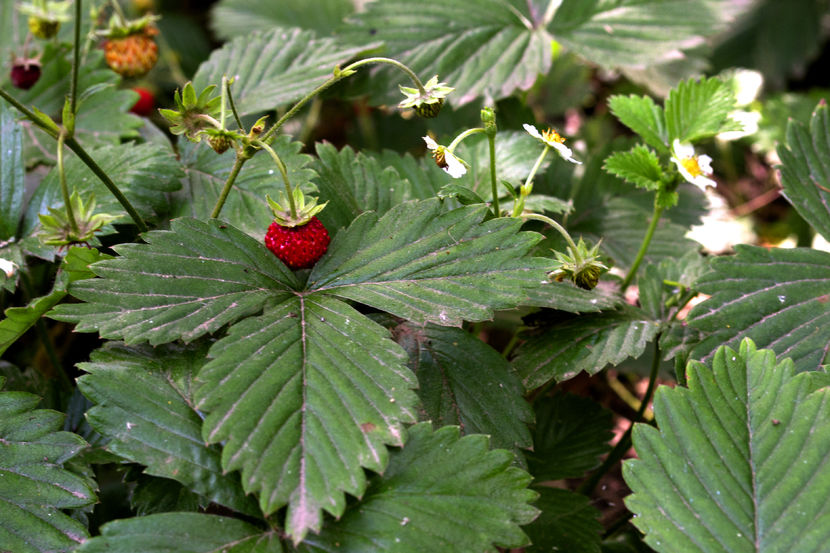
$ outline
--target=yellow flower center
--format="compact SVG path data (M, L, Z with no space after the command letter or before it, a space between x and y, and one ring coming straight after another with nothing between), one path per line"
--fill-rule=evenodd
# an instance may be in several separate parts
M560 135L556 131L552 129L547 130L542 132L542 136L546 141L559 143L561 144L565 142L565 138Z
M702 175L703 171L700 167L698 161L696 157L688 157L680 160L680 162L689 174L695 177Z

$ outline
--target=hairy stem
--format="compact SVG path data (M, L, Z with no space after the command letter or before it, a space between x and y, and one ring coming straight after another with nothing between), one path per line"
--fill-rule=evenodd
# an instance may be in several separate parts
M219 215L224 205L236 179L242 167L248 158L240 156L238 152L235 161L235 162L219 196L210 216L212 218L217 218Z
M230 105L231 110L238 128L242 132L246 131L245 130L235 104L231 90L232 80L225 80L225 77L222 78L225 83L225 88L229 105ZM224 124L224 118L223 121Z
M73 54L73 59L70 84L69 100L70 104L70 110L73 117L77 112L77 90L78 76L80 61L80 36L82 0L75 0L74 5L75 9L74 14L74 31Z
M632 265L621 286L621 291L625 291L628 286L630 285L634 278L640 265L643 260L655 232L660 218L664 209L655 203L651 221L634 262Z
M269 145L263 143L259 145L269 153L277 166L282 176L290 207L290 211L292 218L296 218L298 215L293 195L293 191L289 179L286 168L284 164L276 153Z
M69 222L72 233L76 236L79 234L79 230L72 206L64 169L64 144L66 137L64 133L61 133L58 138L57 145L57 166L62 194L65 206L66 215Z
M493 211L496 217L501 217L501 212L499 203L498 186L497 184L496 169L495 135L487 132L489 145L490 167L491 189Z
M545 223L551 226L563 236L570 247L572 251L572 256L574 257L574 261L578 264L582 262L582 260L580 256L576 245L567 231L567 230L554 220L544 215L530 213L532 214L525 214L521 215L522 218L528 220L537 220Z

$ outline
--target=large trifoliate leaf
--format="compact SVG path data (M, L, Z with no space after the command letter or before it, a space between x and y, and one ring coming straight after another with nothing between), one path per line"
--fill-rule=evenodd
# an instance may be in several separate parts
M253 31L270 29L274 27L298 27L314 30L323 34L327 34L342 23L343 19L354 11L355 5L352 0L316 0L312 2L297 2L293 0L222 0L212 7L210 15L211 26L219 37L226 40L238 36L246 36Z
M694 329L705 333L705 339L691 351L691 356L709 363L718 345L724 344L735 346L746 336L760 346L772 348L779 356L786 356L794 361L796 372L818 369L825 362L830 345L830 254L811 249L769 249L739 244L736 257L715 258L711 263L711 272L697 280L696 289L713 296L692 310L687 320Z
M406 445L392 454L389 465L382 476L376 476L362 500L337 521L329 521L319 536L310 536L300 548L301 552L332 552L355 553L369 551L380 553L440 551L444 553L497 552L496 546L508 548L526 545L529 541L518 525L530 523L538 511L528 504L537 495L526 488L530 478L524 471L511 466L512 454L503 450L488 450L487 438L480 435L461 437L458 427L444 427L435 432L425 423L411 427Z
M36 323L42 316L56 305L66 296L68 287L73 281L92 278L96 276L88 269L89 264L111 257L96 250L72 246L64 259L52 290L48 295L33 299L26 307L12 307L5 310L5 316L0 322L0 355Z
M241 470L243 487L249 492L257 492L263 512L269 514L288 504L285 527L296 543L310 530L318 531L323 521L322 509L339 518L346 506L345 493L361 497L366 487L365 468L382 473L389 457L385 445L403 445L404 435L403 423L414 421L417 398L410 389L416 386L415 376L405 367L405 352L389 338L388 331L337 299L320 295L292 296L260 315L232 326L227 337L214 344L209 354L213 359L198 374L197 406L208 413L202 433L209 443L223 442L222 463L224 470Z
M536 418L532 451L526 453L529 470L537 483L552 480L582 477L585 472L598 466L600 457L610 449L608 443L612 437L612 422L611 413L592 400L573 395L558 394L537 401L534 405Z
M721 12L710 7L706 0L564 0L558 8L549 29L557 41L589 60L604 66L614 66L641 67L677 57L682 50L701 43L704 37L715 33L727 23Z
M401 203L379 219L374 213L364 213L345 231L338 234L329 246L329 252L314 268L309 278L309 289L357 301L417 322L431 322L444 326L458 326L462 320L484 320L492 317L493 310L515 307L527 296L524 290L545 278L546 260L524 257L541 236L533 233L517 232L522 222L511 218L501 218L482 222L487 206L472 206L446 211L437 200Z
M145 473L179 481L189 489L217 503L254 516L258 514L255 502L244 494L236 473L223 474L220 461L220 447L206 446L201 437L202 419L193 406L192 379L203 363L207 347L183 347L176 345L156 347L128 347L110 341L105 347L93 352L90 362L78 364L87 374L78 379L78 385L86 397L95 403L86 416L93 428L110 439L106 449L124 458L147 466Z
M298 29L278 28L263 32L255 32L241 36L227 43L220 49L214 51L209 59L202 64L193 79L193 85L198 91L211 84L220 85L223 75L236 76L232 91L237 109L242 115L272 110L300 99L330 77L335 66L343 63L362 51L364 47L343 47L330 38L316 38L315 32Z
M811 117L809 130L803 123L790 119L787 126L787 144L779 146L778 153L783 163L781 167L781 177L784 194L802 217L827 239L830 239L830 137L830 123L826 104L820 104Z
M140 144L127 143L93 150L89 154L122 191L143 218L149 218L167 211L168 194L180 188L179 178L183 176L179 164L171 150L155 144ZM79 158L67 152L65 164L65 175L71 189L76 189L84 200L92 193L96 201L96 213L121 214L124 220L129 220L122 206L92 171ZM58 172L55 167L42 181L33 195L27 208L23 230L28 233L39 225L38 214L48 213L48 207L58 208L63 206L63 199Z
M275 199L284 188L284 181L272 158L265 153L260 153L247 162L243 167L226 199L220 217L259 240L263 238L274 217L265 199L266 193ZM196 144L184 140L178 145L185 175L182 188L175 196L171 217L186 216L205 219L210 216L234 163L235 152L231 150L222 155L218 155L204 143ZM309 155L299 153L303 145L298 142L293 142L288 135L280 135L270 145L279 156L286 168L292 186L298 186L307 192L311 192L309 181L316 175L308 166L312 159Z
M354 17L343 30L345 37L359 45L376 40L384 41L386 48L384 55L397 59L408 65L424 82L434 74L456 89L447 100L456 105L464 104L480 96L496 99L507 97L518 89L527 90L532 86L539 74L547 73L551 65L551 38L542 24L535 24L525 2L490 0L447 0L430 8L405 0L385 0L368 4L366 11ZM377 85L380 90L397 90L397 84L413 86L403 74L396 71L385 71L384 85ZM400 93L387 96L401 98Z
M60 431L64 416L58 412L35 408L40 401L40 397L24 392L0 392L0 522L0 550L18 553L68 552L89 535L81 523L67 515L63 510L81 507L96 502L95 492L85 479L65 469L62 465L86 447L86 442L76 434ZM0 377L0 388L4 379Z
M652 320L641 310L626 306L612 312L593 313L566 319L561 323L550 325L540 333L530 337L518 349L514 367L529 391L552 380L563 381L572 378L582 371L594 375L610 363L615 365L630 357L637 358L642 354L646 346L656 335L660 328L659 323Z
M237 519L197 513L164 513L109 522L102 527L100 536L90 539L77 549L77 553L194 553L281 553L283 549L277 533L273 531L264 532L259 528Z
M578 287L568 282L558 282L554 280L546 279L539 281L538 285L528 290L528 298L523 304L527 306L542 307L561 310L576 313L594 312L606 309L612 309L621 303L621 296L600 289L586 290ZM549 270L554 269L551 264Z
M339 152L329 143L318 143L316 149L318 157L313 166L319 176L316 180L320 193L320 202L329 202L326 208L319 215L320 219L331 232L349 225L359 215L365 211L375 211L379 216L404 201L419 198L409 181L401 177L393 167L384 167L378 159L356 152L347 146Z
M115 247L121 257L93 265L92 270L102 278L73 286L70 293L90 303L63 305L53 311L53 318L78 323L77 332L97 331L104 337L124 340L128 343L147 342L158 344L182 339L188 342L244 317L260 312L267 301L283 299L291 288L300 288L295 275L261 244L238 229L216 220L206 223L193 219L178 219L172 222L170 231L154 231L142 235L148 244L123 244Z
M418 378L418 392L422 408L421 419L430 421L437 426L458 425L465 434L489 434L493 447L515 450L531 448L532 442L527 425L533 418L533 413L524 398L521 383L511 371L510 366L498 352L466 331L432 325L423 326L403 323L392 328L396 341L409 353L409 365Z
M666 125L669 141L677 139L682 143L692 142L728 130L735 130L735 121L727 123L727 116L735 104L735 98L730 88L717 77L697 81L691 79L679 83L669 94L665 104ZM739 124L738 129L742 128Z
M827 387L827 375L805 374L796 375L789 359L777 364L772 350L756 350L751 340L744 340L737 352L727 347L719 348L709 368L694 361L687 366L688 388L659 387L653 400L658 429L642 424L634 426L633 441L639 459L625 462L622 473L634 493L626 499L626 506L636 515L632 523L645 533L645 542L659 552L768 553L822 551L830 539L830 507L825 499L830 495L830 391Z
M24 166L22 156L22 126L16 122L18 113L4 99L0 104L0 242L16 236L19 222L22 215L25 188L24 177ZM4 273L0 278L6 278Z
M540 493L540 497L534 505L541 510L540 516L529 525L525 529L533 544L524 550L528 553L559 551L570 553L600 553L600 538L603 528L599 521L600 512L592 505L588 497L563 489L538 486L533 488Z

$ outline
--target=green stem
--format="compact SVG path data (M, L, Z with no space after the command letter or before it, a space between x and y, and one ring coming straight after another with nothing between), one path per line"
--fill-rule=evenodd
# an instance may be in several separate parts
M120 23L124 26L126 26L128 20L121 6L120 5L119 0L112 0L111 4L112 4L113 8L121 20Z
M223 75L221 83L220 113L219 124L220 122L220 130L225 130L226 111L227 97L227 93L228 89L227 82L228 80L226 75Z
M643 399L637 412L629 427L606 458L600 467L595 471L578 487L577 492L590 497L599 481L607 472L621 460L632 444L631 436L634 424L643 421L643 414L651 400L659 370L661 355L659 344L660 333L654 338L654 355L650 372L648 386Z
M499 202L498 190L496 172L496 162L495 139L495 135L487 132L489 145L490 165L491 189L493 210L496 217L501 217L501 212Z
M515 201L512 216L515 217L519 217L520 216L524 206L524 198L528 196L532 191L532 182L550 148L550 146L546 144L543 150L538 157L525 182L520 189L520 200Z
M651 221L648 228L645 236L635 259L621 286L621 292L625 291L632 281L635 276L638 269L645 256L647 250L655 232L660 218L664 209L655 203Z
M231 81L229 80L226 84L226 91L229 104L236 123L240 131L244 133L244 127L236 107L231 90Z
M66 135L62 133L58 136L57 147L57 166L62 194L64 199L65 209L72 233L78 237L79 231L72 206L64 169L64 156L63 154Z
M214 219L218 217L224 205L236 179L243 165L248 158L241 156L237 153L235 162L219 196L210 217Z
M140 232L146 232L148 228L136 210L117 186L103 170L89 155L77 141L74 137L67 137L65 143L92 171L97 176L113 195L132 219L138 228Z
M12 96L4 89L0 86L0 96L8 102L19 111L28 119L37 126L43 130L53 138L57 139L60 134L60 130L56 123L50 119L50 124L48 125L43 120Z
M77 91L78 75L80 63L80 38L81 16L81 10L82 0L75 0L74 4L75 8L73 55L73 60L70 84L70 110L73 117L77 112Z
M550 149L550 146L546 144L543 150L538 157L527 178L525 182L524 187L526 188L530 186L543 161L547 154Z
M480 133L486 133L486 130L483 128L473 128L465 131L459 134L450 144L446 149L448 152L453 153L456 147L466 138L472 135Z
M544 215L531 213L529 214L524 214L520 217L527 220L537 220L546 223L554 228L563 236L570 247L575 261L579 265L582 261L577 246L573 241L567 230L554 220Z
M356 69L361 66L373 63L383 63L395 66L407 74L416 86L422 95L427 95L424 86L415 74L405 65L391 58L377 57L372 57L354 62L331 77L301 99L272 126L260 139L266 142L289 119L299 111L307 102L347 76Z
M293 192L285 166L277 154L269 145L262 143L263 144L258 144L270 154L282 175L290 207L291 218L296 218L298 214L293 196Z

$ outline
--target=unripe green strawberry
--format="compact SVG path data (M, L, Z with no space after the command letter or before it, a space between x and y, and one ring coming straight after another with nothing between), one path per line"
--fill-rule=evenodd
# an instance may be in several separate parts
M439 98L436 102L419 104L414 107L415 112L422 118L434 118L439 114L443 104L443 98Z
M306 224L290 227L282 226L276 221L272 222L265 237L265 246L291 269L302 269L311 268L327 250L330 240L327 230L317 217L312 217Z
M231 138L227 136L223 135L216 135L208 137L208 143L211 147L216 153L221 154L228 150L232 146L233 142Z
M30 31L36 38L47 39L54 37L57 33L60 27L60 21L47 19L33 15L28 17L28 26Z

